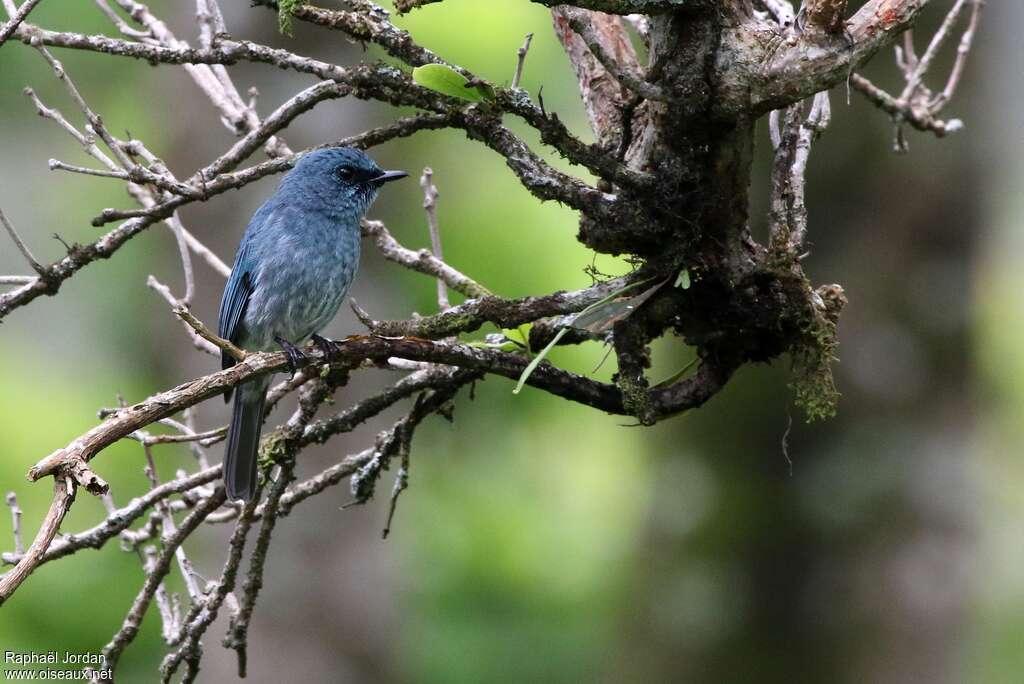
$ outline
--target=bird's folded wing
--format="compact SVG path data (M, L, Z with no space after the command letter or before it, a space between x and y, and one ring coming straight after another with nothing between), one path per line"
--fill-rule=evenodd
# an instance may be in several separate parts
M238 324L244 314L254 287L253 277L248 259L249 245L245 244L240 250L227 283L221 302L218 329L218 335L237 344ZM226 368L234 365L235 361L228 353L222 351L222 367Z

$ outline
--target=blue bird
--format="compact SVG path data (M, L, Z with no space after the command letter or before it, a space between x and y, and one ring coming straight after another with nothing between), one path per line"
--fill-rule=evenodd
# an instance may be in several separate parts
M283 179L275 193L255 213L244 234L220 304L218 335L249 351L269 351L279 346L287 353L293 375L302 353L297 347L311 339L328 353L331 345L317 334L334 318L355 276L360 256L360 221L385 183L405 177L406 172L382 170L374 161L355 148L328 148L306 154ZM223 475L228 497L248 501L254 496L257 483L257 457L266 393L271 376L262 376L237 387L224 459ZM236 364L231 356L222 352L222 368Z

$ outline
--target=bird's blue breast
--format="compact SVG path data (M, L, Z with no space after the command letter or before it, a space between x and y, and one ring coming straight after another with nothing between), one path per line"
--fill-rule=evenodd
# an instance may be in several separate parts
M283 201L273 199L256 213L243 239L243 247L253 283L253 289L240 325L239 344L245 348L256 350L269 350L276 347L274 338L279 336L297 345L303 343L329 323L342 304L358 268L360 251L359 220L362 212L356 206L347 211L321 203L305 201Z

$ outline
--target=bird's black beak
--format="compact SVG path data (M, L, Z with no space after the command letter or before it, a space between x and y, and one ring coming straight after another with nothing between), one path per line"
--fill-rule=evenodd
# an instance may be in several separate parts
M407 172L396 170L389 170L381 172L381 174L371 179L372 182L382 184L393 181L398 180L407 176Z

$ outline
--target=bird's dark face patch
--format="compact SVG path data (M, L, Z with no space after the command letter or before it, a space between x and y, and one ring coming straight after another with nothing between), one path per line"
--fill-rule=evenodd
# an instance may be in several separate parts
M369 167L361 166L349 163L342 163L335 168L334 172L334 176L341 184L354 186L361 185L366 185L372 183L374 179L380 176L383 172L375 165Z
M340 207L361 215L368 209L385 183L406 176L404 172L383 170L370 158L361 151L350 147L318 149L302 157L284 182L301 188L304 193L319 197L333 208Z

